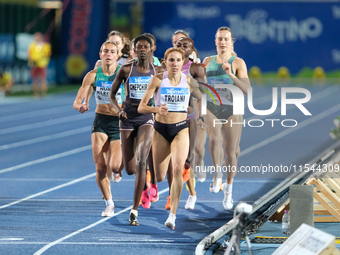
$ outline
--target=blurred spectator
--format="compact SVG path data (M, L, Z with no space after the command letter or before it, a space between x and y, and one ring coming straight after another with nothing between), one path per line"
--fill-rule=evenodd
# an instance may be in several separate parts
M7 72L0 71L0 94L4 94L3 93L7 96L11 94L11 91L13 83L13 79L11 74Z
M133 59L137 58L137 55L134 50L134 43L135 39L132 39L130 42L130 47L129 56L127 60L127 62L128 62Z
M51 45L43 40L43 35L38 32L34 34L34 42L31 43L28 50L28 62L31 69L31 75L33 83L33 91L35 96L39 95L39 89L42 96L46 96L47 89L46 70L50 60L51 52ZM40 89L38 88L40 83Z

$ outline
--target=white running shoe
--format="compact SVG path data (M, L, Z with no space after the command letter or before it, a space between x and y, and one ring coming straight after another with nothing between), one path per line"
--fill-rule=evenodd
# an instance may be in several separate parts
M185 205L185 209L192 209L192 210L194 209L197 198L197 196L192 196L190 194Z
M110 217L114 215L114 206L110 205L107 205L105 210L106 211L102 212L102 217Z
M120 174L121 173L112 173L112 178L113 182L117 183L121 181L122 177Z
M199 170L196 173L197 181L200 182L204 182L206 179L206 172L203 172L204 168L204 160L202 164L203 165L197 166L196 165L196 170Z
M213 178L213 181L211 183L209 188L210 192L214 193L218 193L221 189L222 191L222 178L217 178L214 180Z
M226 211L227 210L231 210L233 207L233 205L232 192L228 192L227 189L227 185L225 182L222 186L222 187L224 194L223 205Z
M165 223L165 226L173 230L175 229L175 224L176 216L174 214L170 213L168 218Z

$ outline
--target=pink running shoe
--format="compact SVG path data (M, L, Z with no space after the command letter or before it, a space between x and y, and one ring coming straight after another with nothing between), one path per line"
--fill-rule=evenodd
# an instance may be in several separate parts
M142 206L146 209L149 209L151 205L151 203L149 197L149 188L148 188L142 192L142 196L141 198L142 202Z
M157 202L159 200L158 189L157 184L151 184L150 191L150 201L153 202Z

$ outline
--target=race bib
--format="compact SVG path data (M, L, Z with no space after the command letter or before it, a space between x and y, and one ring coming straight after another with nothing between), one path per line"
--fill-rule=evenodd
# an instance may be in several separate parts
M216 78L207 78L207 81L208 85L212 86L219 96L221 98L222 104L232 104L232 97L231 92L228 88L224 87L220 88L216 88L216 84L230 84L228 78L224 78L220 79ZM213 98L212 98L209 95L207 98L208 101L213 102L213 99L214 98L217 103L219 101L217 95L213 92L212 92Z
M97 100L101 101L98 103L103 104L110 104L109 95L111 89L112 83L111 81L97 81L96 88L96 94Z
M142 76L140 77L130 77L129 80L129 94L130 98L137 99L141 100L147 89L147 87L152 77L148 76Z
M166 107L167 107L169 112L187 112L187 110L189 102L189 96L190 96L188 88L172 88L162 87L161 90L161 104L162 104L166 103Z
M102 104L111 104L109 97L110 91L112 86L112 82L110 81L97 81L96 88L96 95L97 103ZM124 86L122 83L116 94L116 99L118 104L122 104L124 101L125 92L124 90Z

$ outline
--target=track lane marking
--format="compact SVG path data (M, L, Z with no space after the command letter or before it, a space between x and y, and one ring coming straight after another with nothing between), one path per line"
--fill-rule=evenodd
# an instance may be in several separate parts
M78 234L82 232L98 225L102 223L129 210L132 209L132 206L130 206L122 210L110 217L107 217L92 224L88 226L78 230L72 233L46 245L33 254L35 255L39 255L43 253L47 250L55 245L60 243L65 240ZM160 195L168 191L169 189L170 188L166 188L159 192L159 196Z
M18 126L2 129L0 131L0 135L2 135L23 131L39 128L57 125L60 124L87 119L90 118L94 118L94 113L88 113L90 114L80 115L73 115L65 117L49 120L35 123Z
M34 144L39 142L48 141L55 139L57 139L79 134L87 132L91 132L91 126L87 126L89 127L78 128L71 130L55 134L51 135L44 136L19 142L3 145L0 146L0 150L4 150L14 148L21 147L21 146Z
M45 162L56 159L71 155L87 150L91 149L92 147L91 145L87 145L87 146L80 147L72 150L61 153L46 157L36 160L31 161L11 167L0 170L0 174L16 170L29 166Z
M82 177L66 183L46 190L35 194L33 195L28 196L24 198L13 202L2 206L0 206L0 209L3 209L8 207L28 200L53 191L69 186L82 181L89 178L96 176L96 173L93 173Z

